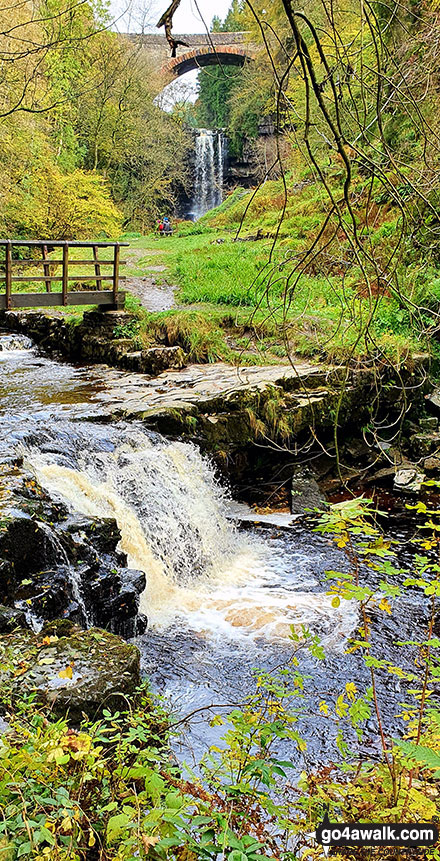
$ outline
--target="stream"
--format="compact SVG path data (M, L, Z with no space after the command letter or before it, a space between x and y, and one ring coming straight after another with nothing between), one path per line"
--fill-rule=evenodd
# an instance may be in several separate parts
M5 334L0 337L0 460L4 485L0 497L3 512L14 506L10 490L20 479L14 460L21 456L24 466L55 499L64 501L72 512L95 517L115 517L121 533L121 549L127 554L130 567L144 571L148 582L139 607L150 619L147 632L135 640L141 652L143 669L177 719L196 711L180 742L180 755L195 763L204 749L217 740L225 729L208 727L204 705L238 703L254 688L253 668L273 669L291 658L290 625L299 631L304 624L321 637L327 655L323 662L305 654L301 666L309 676L308 689L312 714L297 727L307 738L307 764L323 762L334 754L336 729L319 717L317 704L321 696L333 701L350 680L360 688L370 682L357 654L343 655L347 639L358 623L358 608L354 602L332 608L324 571L345 567L344 556L328 538L316 535L309 526L292 520L286 529L274 518L240 528L235 504L210 463L193 444L170 441L134 422L99 422L99 404L106 391L106 367L75 367L43 357L26 338ZM396 603L392 616L373 618L373 638L378 652L391 660L397 657L396 639L410 638L426 618L417 592L409 592ZM390 718L405 693L399 678L385 675L378 685ZM364 744L371 754L376 749L375 724L371 718ZM410 668L413 658L408 648L406 659ZM398 720L391 724L398 731Z

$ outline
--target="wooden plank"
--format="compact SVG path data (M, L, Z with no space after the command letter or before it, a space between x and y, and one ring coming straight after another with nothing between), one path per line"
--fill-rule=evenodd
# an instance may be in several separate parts
M51 291L50 268L48 263L43 261L47 261L48 253L47 246L43 244L42 248L43 264L44 273L47 278L45 282L46 286L46 291L49 292Z
M113 291L98 291L67 292L67 301L68 305L106 305L110 306L119 305L123 306L125 295L123 291L119 291L115 304ZM63 305L63 294L60 292L52 292L50 293L21 294L17 293L11 295L11 308L55 307ZM6 294L0 294L0 310L6 309Z
M54 248L62 248L66 245L65 241L45 239L45 240L0 240L0 246L5 246L10 242L11 246L26 247L40 247L43 245ZM117 243L108 241L109 242L99 242L87 241L83 242L79 241L69 241L67 243L69 247L76 247L93 248L93 246L100 248L113 248L116 244L122 247L129 247L131 243L125 242L121 242Z
M5 306L8 311L11 307L11 261L12 257L11 250L11 243L7 242L5 250Z
M12 266L17 265L44 265L44 260L41 260L33 258L25 258L21 259L11 259ZM76 260L71 260L72 265L95 265L95 261L94 259L82 260ZM109 260L97 260L96 263L102 266L113 266L113 259ZM54 259L48 258L49 265L62 265L62 259ZM123 260L120 260L120 265L127 265L127 261ZM0 269L4 269L3 265L0 261Z
M101 276L101 270L100 265L98 261L98 250L96 244L93 248L93 254L95 266L96 284L98 290L102 290L102 279L98 276Z
M69 250L67 241L63 247L63 255L62 278L62 303L64 306L67 305L68 279L68 264L69 266L68 254Z
M13 283L22 282L20 283L45 282L45 280L63 282L63 275L61 274L57 276L50 276L47 278L41 275L29 276L12 276L11 279ZM96 281L96 275L86 276L78 275L76 276L67 276L67 281L73 282ZM101 280L110 281L114 281L113 275L101 275Z
M120 252L120 248L117 243L114 248L114 259L113 282L113 286L114 304L117 305L117 300L119 285L119 274Z

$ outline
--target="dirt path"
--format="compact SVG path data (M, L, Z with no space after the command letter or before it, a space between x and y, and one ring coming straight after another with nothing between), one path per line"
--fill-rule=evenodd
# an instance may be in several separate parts
M155 265L150 265L146 264L145 269L149 273L144 276L127 276L124 288L138 298L144 308L151 312L156 312L168 310L176 307L175 296L176 286L166 284L158 284L154 273L161 273L166 271L166 266L161 264ZM144 249L139 249L131 248L127 260L128 265L133 266L139 265L140 260L146 253ZM160 257L160 249L156 251L149 251L148 255L157 255Z

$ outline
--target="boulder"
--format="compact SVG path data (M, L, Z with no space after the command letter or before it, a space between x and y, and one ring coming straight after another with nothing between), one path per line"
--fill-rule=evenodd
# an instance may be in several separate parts
M48 524L39 521L22 512L16 512L13 519L9 523L7 529L0 537L0 557L12 566L15 578L29 575L30 573L56 566L61 563L66 562L66 557L62 547L54 532Z
M416 468L409 465L404 468L399 469L396 474L394 480L394 489L404 493L416 493L420 492L423 482L425 479L425 475Z
M68 716L73 723L79 723L84 714L93 719L105 708L118 708L125 703L125 697L132 695L140 682L140 657L138 649L111 633L97 628L84 631L62 619L60 626L55 622L38 634L28 631L19 631L0 638L0 683L12 685L12 697L35 692L37 701L48 708L57 716Z
M291 481L291 510L292 514L302 514L306 509L323 508L326 498L313 475L310 471L305 468L300 468L295 471Z
M415 457L420 457L429 455L432 452L440 447L440 434L434 432L430 433L426 432L424 433L419 433L415 434L410 437L411 448Z
M436 415L440 415L440 388L436 388L429 394L425 396L426 405L427 409L431 411Z
M153 347L141 352L140 370L144 373L155 375L159 374L168 369L181 369L185 367L186 363L186 354L180 346L172 346L168 347Z
M9 520L5 532L0 535L0 592L3 602L13 607L25 607L40 621L66 617L85 627L94 624L129 638L145 630L145 617L137 621L140 596L146 587L145 573L126 568L128 557L117 549L120 533L115 520L110 518L102 520L71 516L60 524L44 522L17 509ZM38 517L43 516L45 503L40 506Z

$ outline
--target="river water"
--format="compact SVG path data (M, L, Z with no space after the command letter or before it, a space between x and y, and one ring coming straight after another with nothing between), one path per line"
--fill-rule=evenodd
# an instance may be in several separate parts
M45 358L24 338L0 334L0 458L4 482L2 501L4 511L14 503L7 490L20 480L13 462L20 455L26 468L54 498L62 499L72 511L96 517L116 517L121 534L121 548L127 553L130 566L146 572L147 586L140 605L149 620L149 630L137 640L145 671L178 718L212 703L223 705L240 702L253 688L253 668L271 669L289 661L291 654L290 625L299 631L304 624L321 637L328 656L320 662L306 655L302 662L309 677L311 712L315 712L318 697L335 698L349 679L360 686L369 681L357 655L344 655L345 644L359 621L355 602L332 608L324 571L344 567L344 555L325 537L316 535L308 526L293 522L288 529L266 523L242 530L236 526L229 490L221 485L210 462L193 445L171 441L145 430L140 423L100 423L100 398L106 396L106 368L75 367ZM400 600L398 612L386 620L379 619L373 631L379 649L393 660L396 638L410 637L424 613L415 594ZM312 714L299 729L307 736L309 764L327 759L334 749L334 731ZM206 715L196 714L186 735L184 755L195 760L218 730L207 731ZM404 696L399 679L386 676L381 684L387 707ZM371 721L371 745L375 727Z

